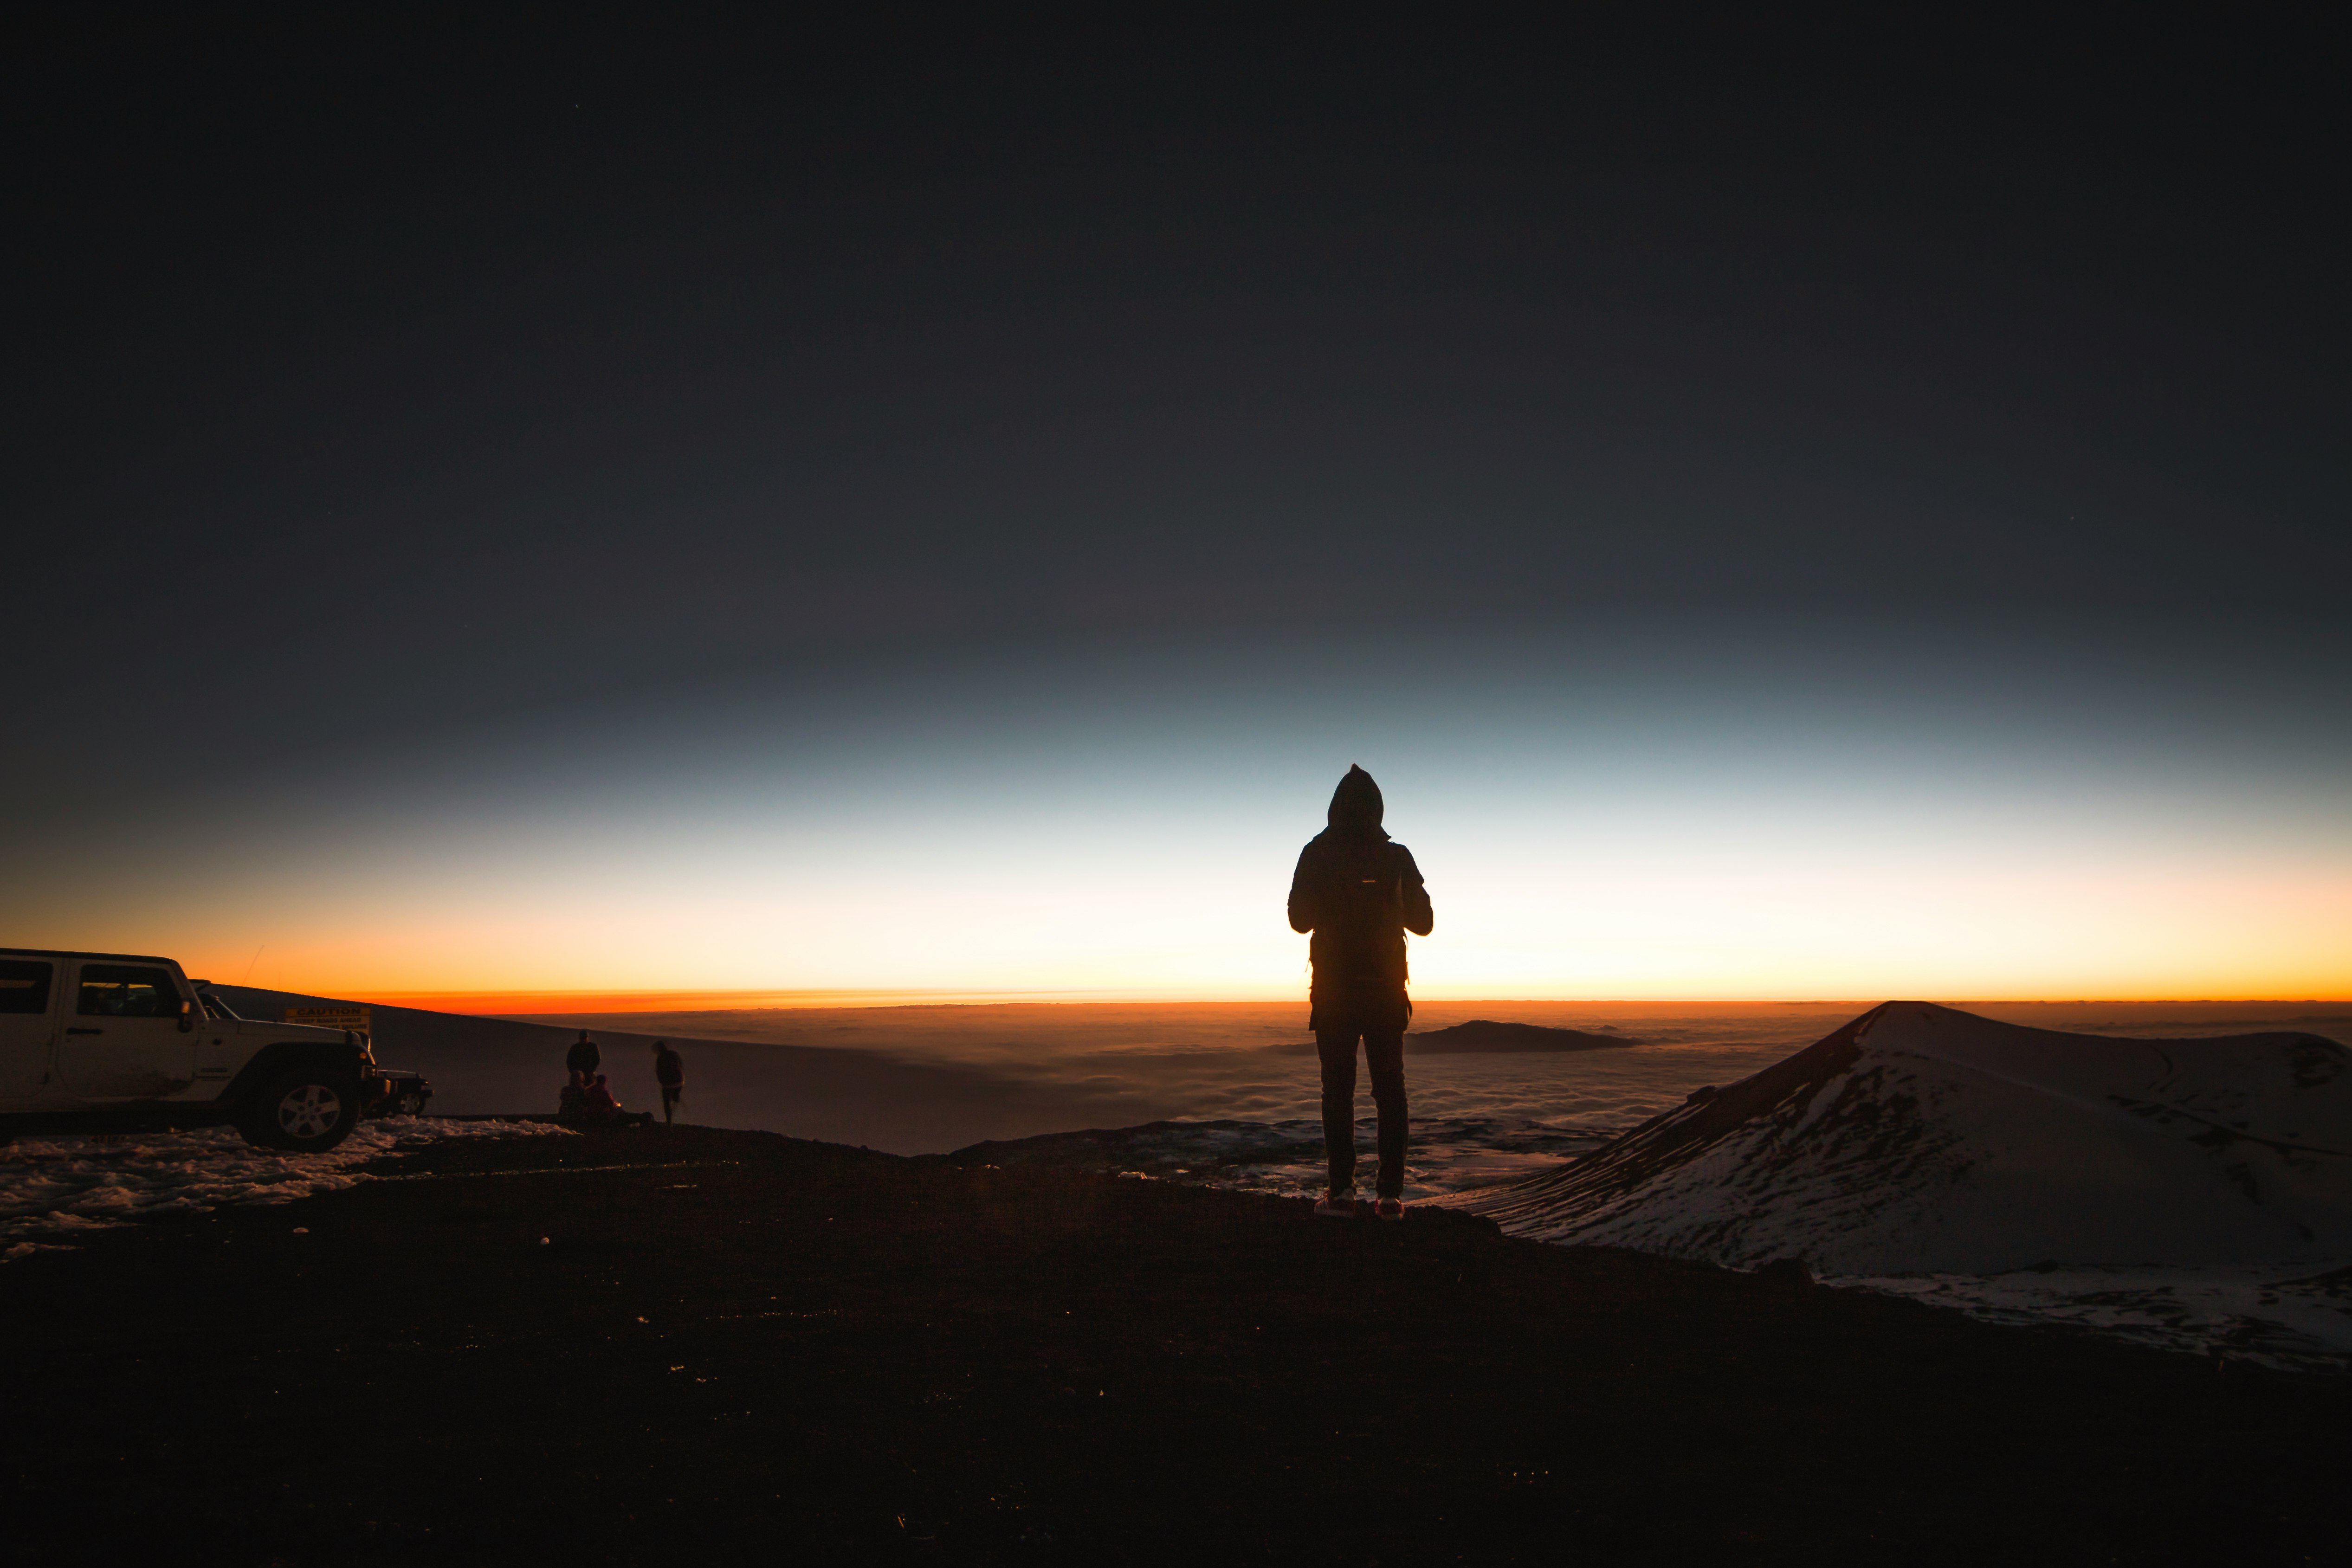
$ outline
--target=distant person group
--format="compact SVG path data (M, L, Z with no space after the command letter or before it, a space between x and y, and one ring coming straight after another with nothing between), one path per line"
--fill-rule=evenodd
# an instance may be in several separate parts
M558 1120L605 1125L650 1125L653 1113L625 1113L601 1069L601 1050L584 1028L567 1051L567 1082L559 1093ZM666 1040L652 1042L656 1081L659 1089L664 1124L673 1122L683 1087L683 1059Z

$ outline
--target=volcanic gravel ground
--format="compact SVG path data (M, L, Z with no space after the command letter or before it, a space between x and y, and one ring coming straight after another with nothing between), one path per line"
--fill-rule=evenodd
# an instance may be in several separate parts
M2340 1561L2340 1476L2352 1385L2035 1330L1995 1328L1899 1301L1633 1255L1506 1239L1483 1219L1423 1209L1399 1226L1315 1219L1301 1201L1066 1171L973 1168L754 1134L652 1127L571 1138L445 1143L383 1167L386 1178L281 1207L163 1218L0 1269L11 1374L11 1561L121 1562L148 1552L213 1562L1381 1563L1624 1561Z

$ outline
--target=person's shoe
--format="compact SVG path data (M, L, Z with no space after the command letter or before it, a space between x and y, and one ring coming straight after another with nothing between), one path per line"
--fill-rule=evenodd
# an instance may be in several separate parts
M1326 1218L1354 1218L1357 1214L1357 1203L1353 1191L1329 1192L1315 1205L1314 1212L1317 1217Z
M1374 1205L1373 1211L1375 1218L1385 1220L1400 1220L1405 1217L1405 1209L1400 1198L1382 1196Z

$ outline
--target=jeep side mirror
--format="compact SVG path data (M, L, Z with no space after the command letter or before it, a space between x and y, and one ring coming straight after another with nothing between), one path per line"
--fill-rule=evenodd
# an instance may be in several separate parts
M178 1027L181 1033L194 1032L195 1025L195 1003L184 999L181 1004L178 1021Z

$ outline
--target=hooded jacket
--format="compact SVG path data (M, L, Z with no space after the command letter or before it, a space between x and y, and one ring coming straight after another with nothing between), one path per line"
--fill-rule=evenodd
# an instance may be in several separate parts
M1311 932L1310 955L1314 976L1310 996L1318 1024L1331 1005L1397 1007L1403 1017L1408 973L1404 932L1426 936L1434 928L1431 901L1412 855L1381 831L1384 804L1375 780L1359 766L1352 766L1335 790L1327 817L1328 828L1304 847L1296 868L1288 903L1289 922L1296 932Z

